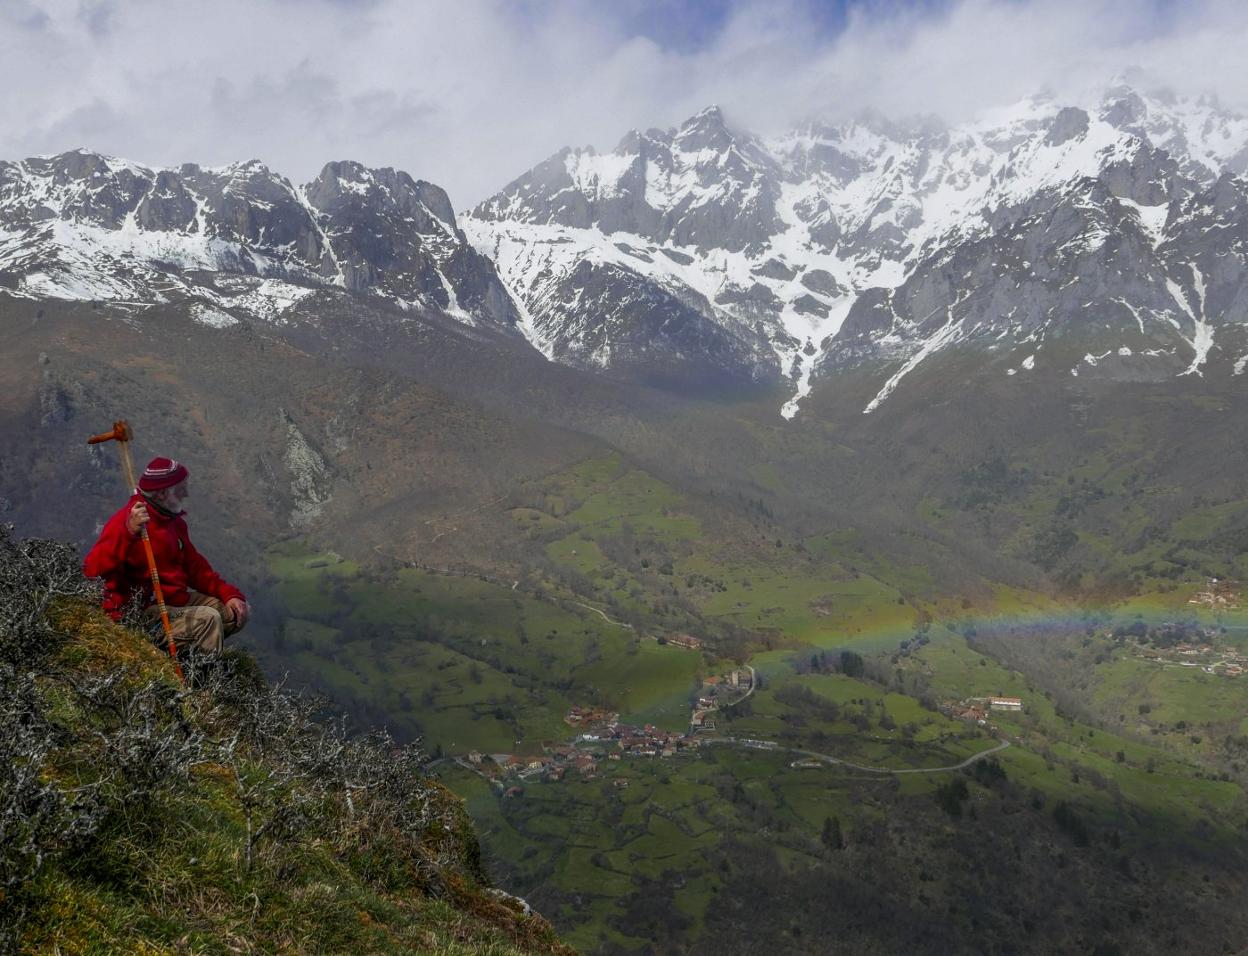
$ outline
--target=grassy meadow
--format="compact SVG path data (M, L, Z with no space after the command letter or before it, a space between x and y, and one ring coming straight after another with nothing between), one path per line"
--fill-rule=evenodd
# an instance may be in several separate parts
M532 560L511 580L413 567L360 565L296 540L272 549L267 557L285 611L275 644L295 678L313 680L367 722L382 723L442 754L532 752L575 733L562 720L569 706L592 704L616 710L626 722L684 730L702 678L749 661L763 681L745 702L717 714L716 737L770 741L772 752L721 742L675 758L602 761L593 779L528 780L520 798L447 761L439 772L475 818L490 865L505 885L532 900L571 943L588 952L642 952L647 942L697 939L707 931L718 893L745 880L791 880L850 859L836 847L905 846L900 820L926 819L933 835L902 875L929 894L957 893L932 867L950 855L949 836L983 813L1062 830L1079 846L1113 846L1120 853L1172 845L1210 846L1239 834L1248 821L1248 799L1217 738L1243 733L1248 681L1146 662L1107 636L1115 622L1188 616L1219 628L1229 646L1248 642L1238 616L1198 614L1186 602L1200 584L1194 579L1089 611L1018 586L982 579L971 598L943 593L923 564L872 553L855 529L788 539L749 501L727 510L679 491L614 455L526 483L499 506ZM991 694L1023 697L1023 713L992 713L990 728L945 715L942 704ZM1072 704L1069 682L1046 679L1045 654L1065 661L1088 685ZM1045 621L1088 642L1049 647ZM944 771L1003 742L1011 746L964 771ZM665 641L680 632L704 639L702 651L681 650ZM801 765L803 751L869 768ZM1207 536L1219 516L1194 516L1183 528ZM842 654L858 657L863 670L848 674Z

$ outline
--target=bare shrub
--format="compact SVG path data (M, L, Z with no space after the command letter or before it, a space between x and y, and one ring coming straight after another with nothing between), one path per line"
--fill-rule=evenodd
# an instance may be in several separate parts
M0 659L19 670L29 667L46 656L63 638L50 623L48 612L55 600L73 597L92 599L98 596L99 587L82 576L80 558L72 547L55 542L39 540L14 541L11 526L0 525Z
M385 731L353 736L344 717L329 717L326 700L266 682L251 657L234 652L186 660L186 685L136 665L133 657L92 659L92 669L76 666L82 652L58 653L73 637L57 630L57 603L98 599L98 588L83 579L74 549L45 541L14 542L9 529L0 527L0 723L0 873L0 952L15 947L41 871L53 860L88 859L116 837L119 845L143 844L142 832L155 835L171 816L162 809L199 785L194 768L209 765L224 771L247 828L241 863L249 871L271 850L295 844L312 832L359 861L365 877L381 880L415 872L431 893L445 887L442 867L479 873L475 840L465 837L455 806L426 775L426 757L418 743L401 746ZM133 623L151 624L131 611Z

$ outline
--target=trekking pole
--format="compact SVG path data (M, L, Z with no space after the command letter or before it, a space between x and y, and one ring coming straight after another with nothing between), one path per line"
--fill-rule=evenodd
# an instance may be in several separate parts
M185 678L178 659L170 621L146 524L140 530L154 593L169 653L179 680L185 683ZM114 422L112 431L89 438L87 443L92 445L114 440L118 443L125 477L132 494L136 493L137 489L129 447L133 434L126 420L119 420Z

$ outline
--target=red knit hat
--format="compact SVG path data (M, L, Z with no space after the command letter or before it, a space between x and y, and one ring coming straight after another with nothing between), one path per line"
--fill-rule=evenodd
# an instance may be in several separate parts
M157 457L150 462L139 481L139 490L146 492L151 492L175 486L187 478L189 473L187 468L175 460L164 457Z

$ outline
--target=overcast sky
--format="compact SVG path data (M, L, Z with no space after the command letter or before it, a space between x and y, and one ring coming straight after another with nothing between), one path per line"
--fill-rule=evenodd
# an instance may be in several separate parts
M474 204L565 144L611 148L628 128L673 125L712 102L723 106L731 122L766 133L807 117L838 120L871 105L895 116L931 111L953 121L1046 88L1067 99L1116 73L1140 69L1145 80L1185 91L1212 91L1231 107L1248 108L1248 4L1221 0L687 0L39 0L0 0L0 157L13 158L83 146L156 166L195 161L208 166L257 157L299 182L312 178L326 161L347 158L401 168L447 187L458 209Z

